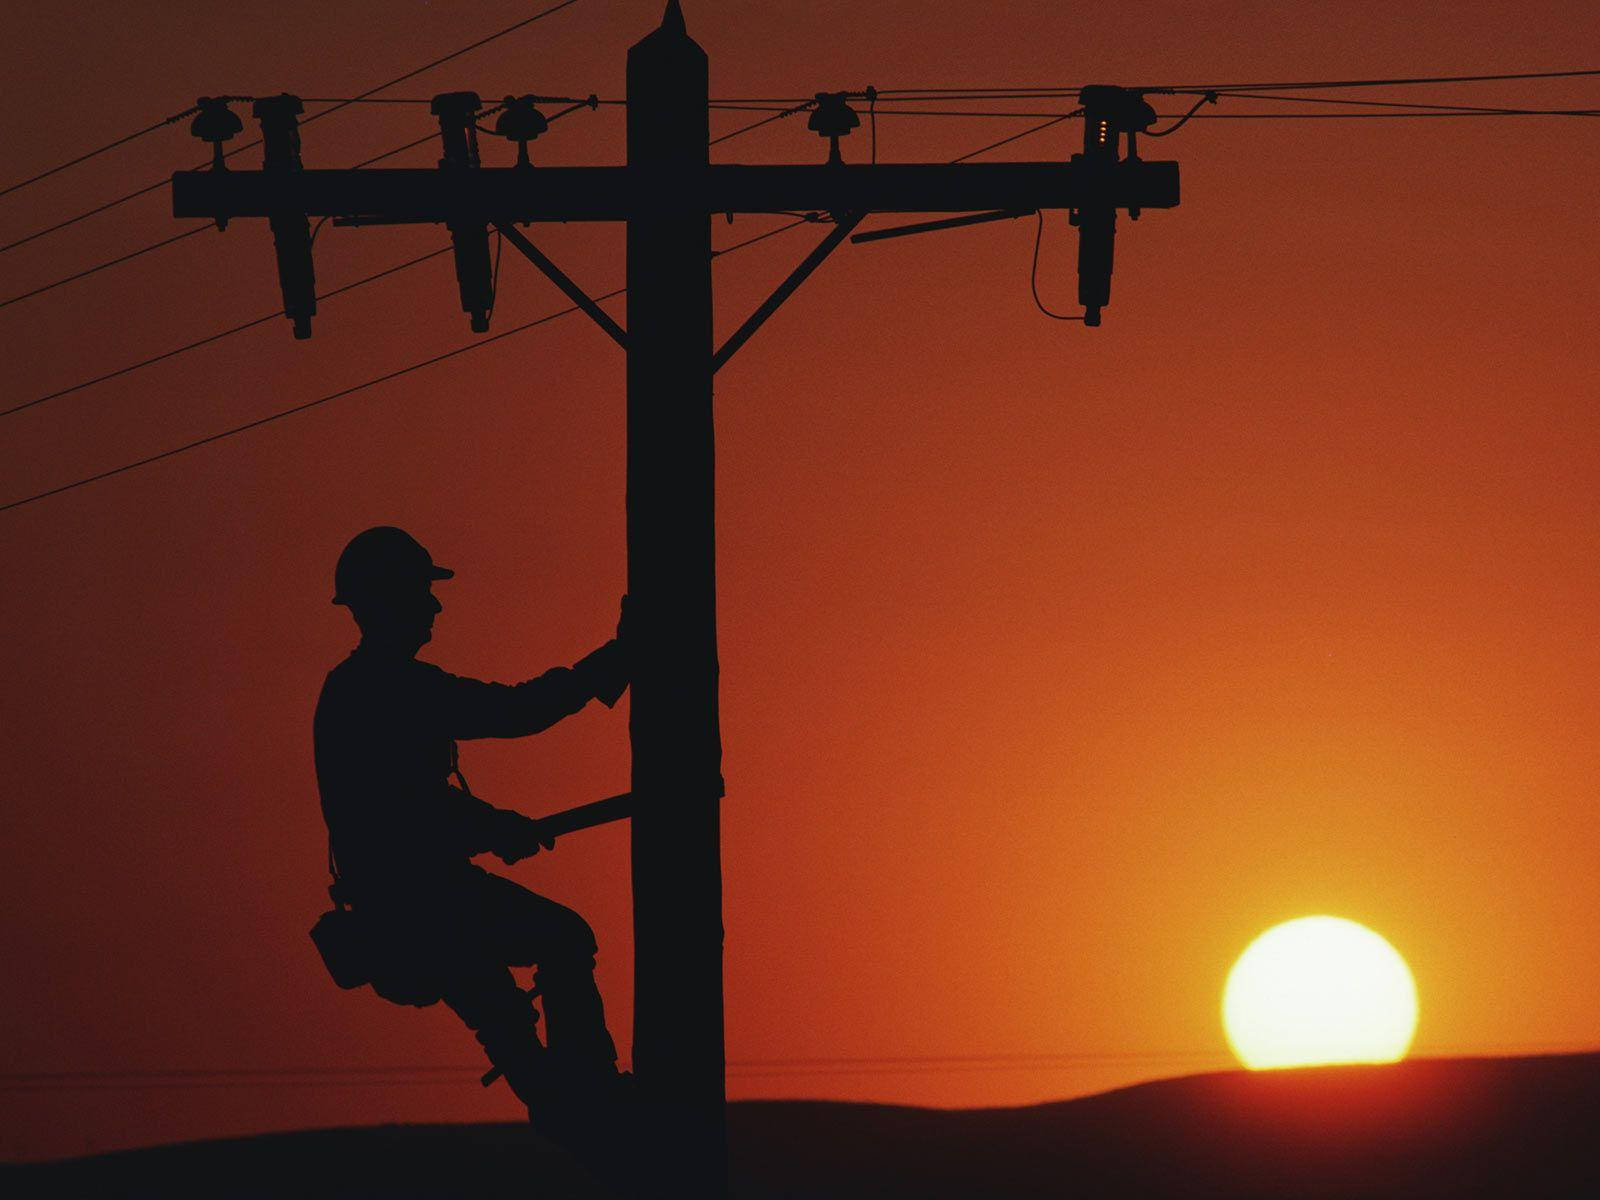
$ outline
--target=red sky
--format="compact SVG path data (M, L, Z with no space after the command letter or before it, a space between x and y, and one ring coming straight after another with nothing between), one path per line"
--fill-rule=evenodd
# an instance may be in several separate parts
M1422 1054L1589 1048L1600 1042L1596 816L1598 399L1595 123L1514 120L1197 121L1145 153L1182 162L1183 205L1121 226L1113 300L1101 330L1049 322L1028 295L1031 220L843 250L718 377L721 635L730 1092L973 1105L1057 1097L1228 1062L1216 1011L1226 967L1269 924L1316 911L1362 920L1394 941L1418 977ZM456 571L429 658L457 672L511 680L578 657L610 629L623 580L622 356L596 328L574 317L148 469L0 514L7 834L0 880L6 1074L472 1065L478 1048L442 1007L418 1013L332 987L305 937L325 887L309 720L322 675L353 643L348 617L328 604L332 562L349 534L377 522L407 526ZM1585 68L1600 25L1590 4L1394 4L736 4L694 0L688 25L711 56L713 96L802 95L833 88L1330 79ZM7 177L20 179L213 93L351 95L536 11L520 3L224 6L184 2L19 11L1 53L13 102L0 113ZM0 421L1 503L378 375L469 340L447 257L327 302L308 344L279 322ZM9 406L274 309L277 289L265 227L243 221L0 311ZM433 1084L306 1083L0 1091L0 1156L18 1158L251 1130L390 1120L515 1118L515 1101L460 1072ZM621 93L625 48L659 19L660 0L586 1L392 91ZM478 792L538 814L625 788L626 718L596 707L531 742L471 745L465 763ZM626 830L577 834L510 874L591 917L613 1028L631 1026ZM0 200L3 242L203 158L181 125ZM161 190L0 258L8 296L181 230ZM425 108L354 108L305 129L307 164L342 166L428 132ZM319 281L334 287L443 244L436 229L328 230L316 242ZM719 325L731 330L819 235L801 229L718 264ZM1028 121L882 118L881 159L947 160ZM537 230L540 243L593 292L621 285L620 229ZM621 162L620 110L567 117L535 149L545 162ZM1596 107L1595 84L1416 88L1454 103ZM820 161L824 145L792 118L717 149L722 161ZM565 307L550 284L507 256L496 329ZM1072 248L1062 214L1049 215L1039 277L1048 301L1072 306ZM1070 122L990 156L1058 160L1081 135ZM776 223L752 218L715 232L724 245ZM1022 1069L994 1058L1060 1056Z

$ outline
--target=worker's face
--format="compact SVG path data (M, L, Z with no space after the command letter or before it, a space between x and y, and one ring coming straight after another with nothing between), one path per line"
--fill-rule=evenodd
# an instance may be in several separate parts
M430 640L435 617L442 611L442 605L433 594L431 582L422 581L414 585L395 591L385 598L381 605L373 605L358 614L358 621L367 639L380 642L396 650L413 654Z

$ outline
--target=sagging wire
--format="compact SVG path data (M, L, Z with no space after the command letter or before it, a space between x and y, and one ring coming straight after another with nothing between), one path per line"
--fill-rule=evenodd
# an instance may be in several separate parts
M878 92L874 85L868 85L864 92L868 101L871 154L870 161L874 166L877 162L877 146L876 123Z
M0 410L1 418L126 375L282 317L282 306L253 319L135 362ZM448 245L317 295L316 299L321 302L395 274L434 258L451 253Z
M502 232L496 229L496 247L491 276L490 299L490 305L485 314L485 321L486 329L491 323L498 297L498 281L504 237Z
M476 340L341 389L182 444L13 501L0 503L0 513L23 507L57 495L138 469L241 434L380 385L423 369L499 342L515 335L580 311L579 305L572 305L528 321L496 334ZM806 223L802 220L788 223L714 251L713 257L725 255L780 235ZM624 285L594 298L601 303L625 294L628 289ZM435 251L429 257L449 251Z
M205 232L213 228L211 221L202 224L175 235L170 236L34 288L28 291L0 300L0 309L4 308L95 274L101 271Z
M181 111L150 125L25 179L1 189L0 196L4 196L47 178L172 124L176 123L198 112L198 106L193 106Z
M1141 136L1148 137L1163 137L1175 132L1188 122L1199 110L1203 106L1207 104L1216 104L1218 99L1218 93L1214 91L1208 91L1201 96L1190 109L1172 124L1161 130L1145 130Z
M210 230L214 226L208 221L185 231L165 238L18 294L0 300L0 310L8 307L186 239ZM438 137L437 131L432 131L422 137L354 164L350 169L361 169L428 143ZM597 106L596 98L591 95L587 100L577 102L570 108L556 114L550 120L554 120L580 108ZM480 115L488 116L498 112L505 105L497 104ZM144 191L167 185L171 180L163 180ZM258 143L249 143L237 149L242 150ZM230 156L236 151L230 150L224 156ZM0 252L11 247L2 246Z
M1047 307L1041 298L1038 287L1038 271L1044 226L1044 214L1042 209L1036 211L1038 222L1030 278L1030 285L1034 301L1040 312L1054 320L1070 322L1082 322L1085 318L1081 315L1069 315L1056 312Z
M331 107L306 116L300 122L301 128L352 104L365 102L377 93L455 59L524 27L551 16L575 4L579 0L560 0L555 4L467 45L393 78L354 97L334 102ZM0 246L0 253L4 253L132 200L169 185L171 176L165 176L147 185L49 226L32 232ZM229 157L261 144L260 138L236 146L224 153L223 157ZM193 169L203 169L208 164L202 163Z

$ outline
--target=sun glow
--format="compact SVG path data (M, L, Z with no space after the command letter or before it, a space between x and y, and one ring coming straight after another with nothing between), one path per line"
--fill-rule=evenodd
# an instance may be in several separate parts
M1249 945L1230 971L1223 993L1222 1016L1227 1039L1240 1062L1252 1069L1339 1063L1394 1062L1404 1057L1416 1030L1418 1010L1415 982L1405 961L1383 937L1358 923L1331 916L1310 916L1282 923L1261 934Z

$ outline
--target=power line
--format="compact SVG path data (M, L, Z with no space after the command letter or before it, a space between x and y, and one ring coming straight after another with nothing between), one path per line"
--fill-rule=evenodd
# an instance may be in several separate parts
M575 305L363 382L132 462L0 505L0 512L25 506L65 492L146 466L283 419L499 341L579 310L579 306ZM809 215L712 252L714 258L751 246L805 224L814 223L814 218ZM956 158L953 162L965 161L1080 114L1073 112L1054 117L1047 121ZM625 286L595 298L598 303L625 293Z
M281 309L151 357L5 409L0 409L0 418L119 377L255 327L281 315ZM210 225L204 225L63 279L0 303L0 308L168 244L203 231ZM425 261L446 252L447 247L419 257L343 286L316 298L325 300ZM400 146L357 164L354 169L360 169L431 140L435 133L423 138ZM781 228L715 253L725 253L774 235ZM747 127L725 136L725 141L753 127ZM575 111L587 102L579 102L569 111ZM565 114L553 116L552 121Z
M0 309L41 294L205 231L211 227L210 221L179 234L166 238L33 289L0 302ZM351 170L362 169L438 138L437 130L424 136L354 164ZM587 101L577 101L571 107L548 118L551 124L562 117L589 106ZM481 112L480 118L492 115L504 107L497 104Z
M113 141L4 188L0 190L0 196L4 196L47 178L179 121L195 112L195 108L191 107L138 130L118 138Z
M0 506L0 512L30 504L46 498L154 463L282 419L490 344L579 310L575 305L515 327L352 386L133 462L68 483ZM1081 110L1051 116L1040 123L955 158L951 162L962 162L1035 134L1081 114ZM809 215L712 253L717 256L738 250L812 221ZM1346 116L1387 117L1413 115L1476 115L1443 113L1423 114L1384 113L1380 114L1281 114L1285 116L1320 117ZM789 113L778 113L717 140L727 140L758 127ZM601 295L597 300L604 301L624 293L625 288Z
M1208 92L1200 96L1186 112L1176 119L1174 123L1160 130L1152 129L1144 129L1144 136L1152 138L1164 137L1176 132L1197 115L1201 107L1206 104L1215 104L1218 98L1216 93Z
M809 101L804 103L775 111L770 115L746 125L726 134L710 139L708 145L714 146L800 112L815 102Z
M1277 103L1290 103L1449 111L1475 113L1490 115L1561 115L1590 116L1600 114L1600 110L1592 108L1582 109L1556 109L1510 108L1499 106L1459 105L1425 101L1411 102L1385 99L1288 95L1275 95L1268 93L1250 92L1248 98L1254 100L1265 100ZM1233 93L1218 93L1233 98Z
M1528 72L1352 80L1332 80L1135 87L1130 89L1161 93L1252 93L1263 90L1309 90L1385 86L1410 86L1435 83L1469 83L1577 78L1600 76L1600 68L1552 72ZM941 87L887 88L876 89L879 103L914 102L918 100L1077 99L1082 85L1069 85L1009 86L977 86L955 85ZM713 107L774 105L783 106L808 102L809 97L719 97L712 100ZM603 103L626 103L620 100Z
M225 1087L334 1087L436 1085L456 1077L481 1075L481 1065L423 1065L255 1068L32 1072L0 1075L0 1091L131 1089L157 1090ZM1128 1067L1202 1069L1226 1063L1231 1070L1234 1059L1225 1049L1208 1050L1130 1051L964 1055L841 1056L781 1059L730 1059L727 1064L729 1076L821 1076L992 1071L1055 1072L1121 1065ZM1465 1057L1512 1057L1595 1054L1593 1046L1509 1043L1467 1048L1447 1048L1408 1056L1412 1062Z
M976 1064L1007 1064L1198 1060L1230 1056L1220 1047L1210 1050L1003 1052L984 1054L935 1055L931 1054L729 1059L729 1068L760 1069L772 1067L866 1066L917 1065L927 1063ZM328 1065L265 1067L103 1069L0 1073L0 1083L49 1083L85 1080L200 1079L223 1078L250 1079L299 1076L392 1075L475 1072L481 1074L482 1068L468 1064L356 1064L341 1066Z
M1401 107L1426 111L1366 113L1296 113L1260 112L1160 114L1161 119L1176 119L1179 125L1147 136L1164 136L1190 120L1356 120L1446 118L1551 117L1600 118L1600 109L1519 109L1353 100L1322 100L1330 104L1365 104L1376 107ZM156 242L0 302L1 309L203 232L208 224ZM1076 114L942 110L883 110L877 115L949 118L1049 118L1040 130ZM804 110L804 105L775 111L771 115L709 141L714 146ZM431 133L357 164L352 169L363 168L433 140L438 134ZM114 202L32 236L39 236L121 202ZM1270 100L1320 102L1312 98L1288 97L1254 97ZM991 149L1036 132L1031 130L992 144ZM170 182L165 180L123 198L128 199ZM15 242L1 251L23 243Z
M33 1072L0 1075L0 1090L18 1091L114 1088L169 1089L236 1086L380 1086L434 1084L456 1076L478 1076L483 1068L466 1064L327 1067L248 1068ZM925 1055L728 1060L727 1068L732 1075L838 1075L842 1074L1003 1070L1062 1070L1113 1064L1197 1064L1230 1059L1225 1049L1210 1051L1147 1052L1143 1051L967 1055Z
M1600 77L1600 68L1561 71L1483 74L1273 82L1184 84L1137 87L1132 90L1175 93L1244 92L1264 90L1309 90L1385 86L1410 86L1440 83L1474 83ZM877 89L880 101L922 98L945 99L963 97L1077 97L1082 85L1057 84L1033 86L954 86ZM750 98L751 103L791 103L791 98Z
M571 6L580 0L561 0L561 2L452 52L348 99L334 102L332 106L304 118L300 123L302 127L351 105L367 101L374 94L425 72ZM112 200L0 246L0 253L4 253L156 190L169 182L169 178L163 178ZM226 151L224 157L230 157L260 144L260 138ZM194 169L201 169L208 164L200 164Z
M38 230L0 246L0 253L4 253L60 230L115 207L156 190L170 182L169 178L163 178L119 197L82 212L48 227ZM248 146L240 146L238 150L245 150Z
M348 98L319 98L301 97L304 103L348 105L358 104L429 105L433 104L433 98L425 97L375 97L369 93ZM534 97L536 103L559 104L588 104L589 97L551 96L540 96ZM596 98L596 104L625 103L622 101L603 101Z
M1253 96L1274 101L1447 110L1440 112L1433 111L1369 114L1232 113L1228 114L1184 114L1186 118L1222 117L1230 119L1303 119L1441 116L1533 116L1538 115L1591 116L1600 115L1596 110L1556 110L1508 109L1405 102L1337 98ZM109 380L254 327L276 316L276 312L94 378L0 411L1 417ZM956 117L1045 117L1042 124L997 141L953 161L963 161L1048 128L1079 113L1054 114L1015 112L928 110L887 110L885 115ZM202 232L209 226L202 225L0 302L2 308ZM804 110L814 102L807 101L772 111L771 115L712 140L712 145L727 141ZM367 166L430 141L436 135L430 134L358 163L355 169ZM319 298L325 299L432 257L430 254L346 286ZM714 105L723 108L756 108L754 104L731 102ZM335 102L341 104L362 103L371 98L364 96ZM588 101L575 101L571 111L587 106ZM409 100L395 100L394 103L413 103ZM499 106L487 110L491 115ZM1040 309L1050 315L1041 302Z
M1084 321L1083 316L1059 313L1047 307L1040 295L1038 287L1038 272L1044 227L1044 213L1042 209L1035 212L1038 220L1030 274L1030 283L1033 299L1039 311L1049 318L1062 322Z
M1400 102L1364 102L1371 107L1407 110L1375 114L1363 113L1327 113L1309 114L1294 112L1252 111L1235 113L1159 113L1158 119L1243 119L1262 120L1285 119L1367 118L1371 116L1411 117L1424 116L1483 117L1536 116L1590 118L1600 116L1600 109L1520 109L1434 104L1404 104ZM1037 119L1062 115L1043 111L981 110L879 109L877 117L916 117L1000 119ZM1309 103L1342 104L1363 104L1359 101L1305 98L1251 97L1284 102L1299 99ZM772 116L724 136L731 137L761 126L797 110L774 110Z
M175 235L157 241L22 293L0 301L1 309L42 294L99 272L196 235L212 227L210 221Z
M1481 119L1523 117L1557 117L1588 118L1600 116L1600 110L1506 110L1502 111L1399 111L1373 112L1235 112L1195 113L1191 120L1253 120L1266 121L1329 120L1378 120L1437 119ZM1162 114L1167 116L1180 114Z
M126 366L105 373L5 409L0 409L1 418L123 376L282 317L282 309L278 308L261 316ZM324 301L392 275L449 252L446 246L318 295L317 300Z
M1600 69L1581 69L1564 71L1504 73L1494 74L1335 80L1193 85L1173 86L1171 91L1216 91L1220 92L1300 89L1309 90L1383 86L1407 86L1442 83L1474 83L1594 77L1600 76Z
M0 1092L112 1090L189 1090L227 1088L293 1088L429 1086L482 1075L482 1066L466 1066L329 1069L312 1068L261 1071L169 1072L90 1072L0 1076ZM1056 1073L1117 1064L1190 1067L1232 1062L1225 1050L1202 1054L1054 1055L1028 1057L994 1056L969 1058L928 1056L881 1059L845 1059L728 1061L729 1077L832 1077L854 1075L937 1074L1007 1071Z
M64 492L125 473L243 433L396 379L421 369L495 343L578 310L575 305L503 331L322 396L148 456L0 506L0 512L24 506ZM626 289L619 289L596 298L602 302L621 294Z
M1033 135L1073 117L1081 115L1082 109L1073 112L1057 115L1029 128L989 144L981 148L952 160L957 163L965 161L1003 146Z
M552 6L516 22L459 49L446 54L349 99L336 102L335 107L316 114L305 123L354 103L363 102L377 93L404 81L426 72L543 19L553 15L575 4L579 0L562 0Z
M272 423L399 378L416 371L485 347L580 310L576 304L537 318L499 333L488 336L353 385L122 465L0 505L0 512L22 507L71 490L123 474ZM809 222L801 219L744 240L714 253L723 256ZM626 293L625 286L595 297L596 302L603 302Z

